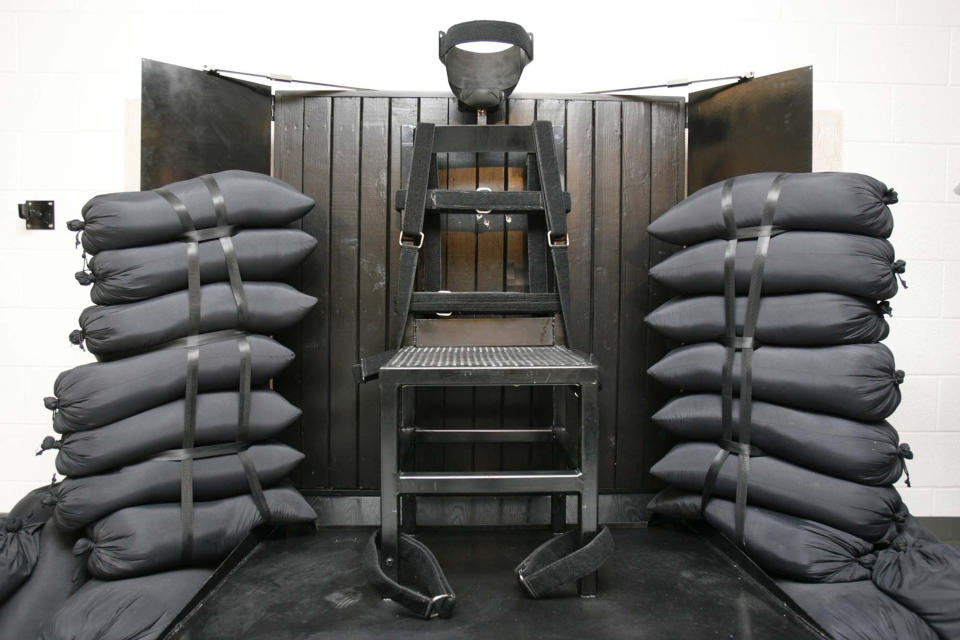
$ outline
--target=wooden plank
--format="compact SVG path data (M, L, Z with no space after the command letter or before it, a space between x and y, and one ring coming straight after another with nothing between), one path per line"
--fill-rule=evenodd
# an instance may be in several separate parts
M377 354L388 346L387 286L388 236L387 232L389 199L387 189L388 161L388 140L390 107L388 98L364 98L362 103L360 189L360 241L358 321L358 344L360 357ZM361 384L358 393L358 488L380 488L379 450L379 384Z
M277 124L274 165L274 172L277 177L299 190L303 190L303 145L304 99L300 97L281 97L277 103ZM302 405L302 372L303 354L302 350L303 332L301 324L275 336L277 340L295 352L296 359L275 381L275 386L289 401L297 406ZM282 440L293 447L302 450L305 418L302 416L282 434ZM301 465L290 477L298 486L304 482L304 471ZM301 276L299 270L286 281L289 285L301 288ZM295 228L302 228L302 221L298 221L290 225Z
M655 103L651 105L651 174L650 207L651 221L656 219L683 197L684 184L683 119L683 106ZM658 430L649 427L643 435L644 441L642 456L642 468L646 471L669 450L674 441ZM646 376L647 415L651 415L659 409L670 396L670 392ZM649 332L646 353L646 366L649 367L665 355L671 346L668 341L654 332ZM655 265L676 251L674 247L651 237L648 241L650 266ZM670 292L648 278L648 306L651 311L670 298ZM657 491L663 484L645 472L641 481L645 491Z
M591 274L593 215L593 114L594 102L578 100L567 103L567 119L566 186L571 195L571 211L568 217L568 232L570 239L569 257L570 261L571 317L567 319L571 346L589 353L592 343L591 307L592 297L592 279Z
M302 473L300 486L311 488L326 488L330 486L329 468L330 440L330 346L329 342L330 292L330 149L332 102L330 97L308 97L304 107L303 156L303 191L315 200L316 206L303 220L303 230L317 238L317 246L301 267L301 290L318 298L317 304L300 324L303 336L299 358L302 374L301 385L308 393L301 393L303 420L302 450L307 459L298 467Z
M416 425L431 428L443 428L444 390L436 387L422 387L415 390L415 415ZM444 446L435 444L421 444L416 447L414 458L417 470L444 470ZM419 104L419 121L446 125L448 117L448 98L422 98ZM447 164L446 154L438 154L437 162L442 181L439 188L444 188L446 176Z
M505 283L505 252L506 248L505 215L501 214L483 215L477 222L477 246L476 289L480 291L503 291ZM475 391L475 424L482 426L502 426L503 390L499 387L477 387ZM484 187L494 191L503 191L506 187L506 153L479 153L477 157L477 188ZM500 470L502 446L498 444L475 444L474 449L473 469L478 470ZM506 108L502 108L488 116L488 125L504 124Z
M357 386L351 375L351 366L357 362L358 270L359 207L358 192L360 176L360 98L344 97L333 101L333 156L336 160L332 166L331 221L331 268L333 275L330 291L330 377L331 381L330 444L330 482L335 489L355 489L357 485Z
M639 354L643 354L649 331L644 321L648 308L649 241L646 231L650 217L650 133L651 115L650 104L641 102L627 102L622 105L622 170L621 193L622 204L621 227L620 308L618 349L621 355L618 372L615 485L620 490L638 490L645 471L641 464L645 434L651 430L649 406L640 390L644 389L647 363Z
M594 327L592 351L600 366L602 390L599 395L600 430L599 465L599 485L603 488L613 488L616 447L616 404L619 355L618 345L619 323L618 311L620 294L620 239L621 103L605 102L595 104L595 145L593 267L593 295Z
M446 247L446 253L444 265L445 288L452 291L473 291L477 289L477 231L475 214L445 214L442 222L443 236ZM474 427L475 391L472 387L451 387L444 390L444 427L449 428L464 429ZM477 185L477 153L452 152L447 154L447 188L455 190L475 189ZM468 444L445 444L444 449L444 470L471 470L473 459L473 446ZM475 114L460 111L455 98L448 101L448 122L452 125L476 124Z

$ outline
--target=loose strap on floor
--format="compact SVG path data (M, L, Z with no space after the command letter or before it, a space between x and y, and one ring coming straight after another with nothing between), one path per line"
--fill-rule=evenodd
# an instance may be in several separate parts
M580 545L578 531L573 529L561 535L553 537L538 547L516 567L515 574L519 582L533 598L538 598L564 585L578 580L598 570L614 552L614 543L612 535L607 526L603 526L586 544Z
M449 618L455 606L456 596L436 558L427 547L410 535L401 534L399 538L399 558L418 575L427 591L424 593L399 583L388 576L381 568L379 549L379 531L375 531L371 536L363 552L363 562L368 581L372 584L383 597L388 598L401 605L415 615L424 619L441 618Z

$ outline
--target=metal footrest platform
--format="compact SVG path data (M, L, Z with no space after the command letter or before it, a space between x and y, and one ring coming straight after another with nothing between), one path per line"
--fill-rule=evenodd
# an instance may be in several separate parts
M402 347L380 370L382 381L404 384L423 385L465 384L474 385L547 384L559 385L597 382L598 367L583 355L561 346L523 346L501 347L460 346L456 347Z

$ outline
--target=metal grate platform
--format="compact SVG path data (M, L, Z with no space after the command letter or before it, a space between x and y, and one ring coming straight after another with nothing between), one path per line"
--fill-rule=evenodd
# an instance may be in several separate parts
M548 346L536 347L524 346L502 347L461 347L402 347L382 369L462 368L566 368L595 367L592 363L582 356L561 346Z

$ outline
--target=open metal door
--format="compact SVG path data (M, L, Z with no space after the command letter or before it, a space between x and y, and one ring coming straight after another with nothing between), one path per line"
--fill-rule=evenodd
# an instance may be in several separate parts
M142 63L141 136L141 189L148 190L171 182L227 169L242 169L270 174L272 99L270 87L215 75L207 72L145 59Z
M733 84L690 93L688 104L688 194L702 187L733 176L766 171L809 172L812 168L812 66L745 80Z

